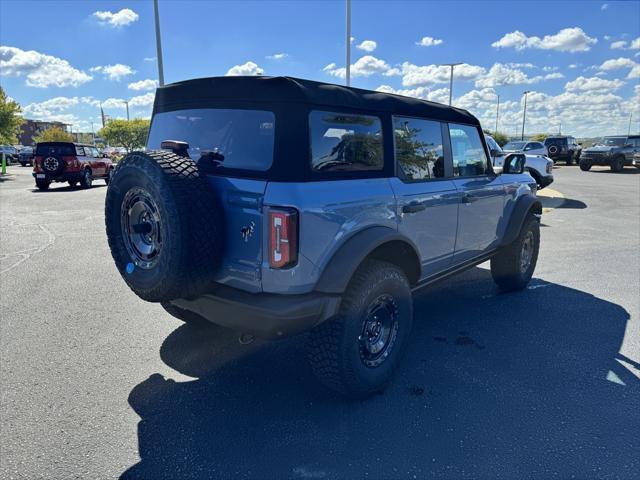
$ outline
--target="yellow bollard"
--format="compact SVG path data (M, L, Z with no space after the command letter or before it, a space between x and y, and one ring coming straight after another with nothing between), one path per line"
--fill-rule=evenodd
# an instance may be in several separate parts
M2 154L2 169L1 171L2 175L6 175L6 159L4 151Z

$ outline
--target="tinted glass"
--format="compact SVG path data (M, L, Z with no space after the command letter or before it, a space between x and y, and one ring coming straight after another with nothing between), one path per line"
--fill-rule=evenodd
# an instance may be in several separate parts
M98 158L100 155L98 149L92 147L91 149L91 153L93 157Z
M488 163L485 151L477 128L473 126L454 124L449 124L453 161L453 166L454 176L465 176L463 177L485 175L488 171Z
M525 146L526 142L508 142L504 147L505 150L522 150Z
M189 109L155 114L151 127L147 144L147 149L159 149L162 141L169 140L178 140L189 144L188 155L196 161L213 154L215 160L221 160L220 166L226 168L264 171L271 167L273 160L275 117L272 112L257 110L223 109Z
M361 171L382 170L384 162L383 157L382 129L380 118L369 116L317 111L312 111L309 116L311 144L311 168L316 171Z
M485 136L485 140L490 150L494 150L499 154L497 155L502 155L503 153L502 149L496 141L492 137L486 136Z
M418 180L444 177L444 164L442 132L440 122L404 117L394 117L394 138L395 158L398 165L398 173L401 178L412 180Z
M607 146L623 146L626 142L626 138L622 137L604 137L604 138L600 140L597 144Z
M76 155L79 156L84 156L86 155L84 149L84 147L78 146L76 146Z
M36 155L40 156L49 155L61 155L66 156L75 155L75 150L73 144L38 144L36 148Z
M548 138L544 140L544 145L548 146L552 145L561 146L566 146L567 144L567 139L565 138Z
M629 143L632 143L635 148L640 148L640 138L633 138L632 140L631 138Z
M537 142L534 142L530 144L530 145L532 149L539 149L543 148L543 145L541 143Z

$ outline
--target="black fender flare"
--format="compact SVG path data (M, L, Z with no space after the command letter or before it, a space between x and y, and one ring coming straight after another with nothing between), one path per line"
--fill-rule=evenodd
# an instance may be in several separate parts
M315 287L316 291L335 294L343 293L356 270L364 260L380 247L393 242L396 247L400 246L396 242L402 243L409 250L404 252L400 249L394 248L394 253L411 267L408 276L411 283L417 282L421 274L420 258L417 248L413 242L393 228L380 226L375 226L359 231L344 242L333 255L324 269Z
M531 213L538 215L542 215L542 205L539 199L533 195L525 195L518 199L513 209L500 246L505 246L513 242L517 237L522 227L527 216Z

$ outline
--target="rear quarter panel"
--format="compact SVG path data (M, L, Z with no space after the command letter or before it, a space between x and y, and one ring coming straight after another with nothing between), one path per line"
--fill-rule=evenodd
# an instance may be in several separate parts
M340 246L355 234L371 226L387 226L397 231L396 201L388 179L384 178L370 179L344 180L298 183L287 183L269 182L265 195L265 223L267 217L266 213L271 205L297 208L299 215L299 260L297 265L289 269L279 270L269 268L266 254L262 266L263 291L274 293L304 293L312 290L326 266ZM268 247L265 234L263 247L265 252Z

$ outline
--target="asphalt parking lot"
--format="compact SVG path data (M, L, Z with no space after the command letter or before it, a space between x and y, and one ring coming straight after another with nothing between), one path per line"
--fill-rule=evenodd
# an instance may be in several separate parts
M628 169L617 175L602 167L583 173L576 167L556 167L554 188L566 197L543 215L541 254L531 287L521 293L498 295L485 265L417 294L413 339L394 383L384 393L362 403L347 403L318 387L304 362L303 336L274 343L239 344L235 334L218 328L186 326L155 305L142 302L124 285L111 260L104 231L103 205L106 188L101 180L91 190L75 190L54 184L49 192L35 192L29 168L11 166L9 179L0 181L0 296L1 478L308 478L313 479L354 478L637 478L640 467L640 170Z

